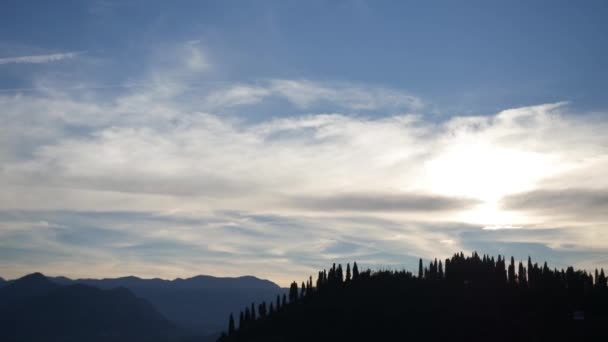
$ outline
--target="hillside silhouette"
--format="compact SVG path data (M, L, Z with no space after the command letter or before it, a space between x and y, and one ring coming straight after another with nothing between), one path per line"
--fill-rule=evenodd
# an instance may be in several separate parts
M608 293L606 277L603 270L597 270L592 274L569 267L565 270L550 269L546 263L539 265L530 259L523 263L474 253L466 257L461 252L445 260L435 260L425 267L421 259L417 275L407 271L360 271L356 263L351 267L338 265L319 272L315 282L311 277L300 284L293 282L288 296L278 297L272 302L253 303L226 318L227 330L218 341L222 342L245 341L493 341L608 341Z
M64 342L75 341L165 341L177 333L175 326L155 310L151 303L136 297L127 288L119 288L104 290L91 286L80 284L61 286L53 282L40 273L35 273L11 282L0 289L0 341L60 341Z
M61 285L82 284L93 286L103 289L111 289L119 287L127 288L137 296L148 301L164 316L187 334L206 335L219 333L225 327L225 317L242 306L253 301L265 301L273 299L277 294L281 294L286 291L273 282L250 276L246 276L231 278L225 278L203 275L199 275L191 278L170 280L160 279L144 279L132 276L116 278L100 279L78 279L74 280L64 277L49 278L54 282Z

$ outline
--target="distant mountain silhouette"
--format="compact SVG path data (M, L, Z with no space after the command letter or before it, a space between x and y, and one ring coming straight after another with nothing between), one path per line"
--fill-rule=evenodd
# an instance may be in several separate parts
M147 301L136 297L132 292L125 288L117 288L110 290L103 290L92 286L80 284L64 286L58 285L38 272L13 281L0 289L0 341L60 341L64 342L77 341L165 341L177 333L176 328Z
M196 334L210 334L217 333L225 328L225 317L244 306L253 303L271 300L287 291L273 282L250 276L231 278L221 278L203 275L199 275L191 278L170 280L156 279L143 279L131 276L111 279L81 279L73 280L63 277L51 278L58 284L84 284L106 289L121 287L128 288L137 296L145 299L152 303L163 315L180 327Z
M5 286L0 289L0 305L7 305L21 300L28 297L38 296L46 294L60 287L60 286L40 273L32 273L16 280L10 282Z
M604 270L596 270L594 275L570 267L565 270L549 269L546 263L540 266L529 259L526 267L521 261L517 266L512 257L509 263L502 257L479 256L476 252L468 258L461 253L442 261L435 260L426 268L421 259L417 276L407 271L359 271L355 263L352 268L333 265L330 269L319 272L316 282L311 277L300 286L295 282L291 285L288 298L245 307L226 318L226 331L218 342L329 341L465 341L469 342L554 341L608 341L608 285Z

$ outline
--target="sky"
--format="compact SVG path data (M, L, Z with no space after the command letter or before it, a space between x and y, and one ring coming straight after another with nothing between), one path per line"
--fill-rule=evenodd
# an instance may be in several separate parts
M357 262L364 267L415 270L418 258L446 258L458 251L530 257L553 267L573 266L589 269L608 266L608 21L608 5L603 1L106 1L2 1L0 24L0 276L11 279L33 272L74 277L112 277L130 275L173 279L201 274L224 276L254 275L286 286L336 262Z

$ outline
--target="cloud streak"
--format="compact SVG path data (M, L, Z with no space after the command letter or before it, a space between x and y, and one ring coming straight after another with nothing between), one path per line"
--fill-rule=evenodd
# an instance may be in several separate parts
M211 109L218 109L257 104L270 99L283 99L296 106L296 109L308 109L317 106L327 106L363 112L379 110L408 111L417 111L424 107L423 101L419 98L402 91L381 87L376 87L357 84L316 82L309 80L272 79L252 84L236 84L212 91L206 98L204 103Z
M297 207L318 211L385 212L429 212L459 210L467 209L479 203L479 201L461 198L453 198L435 195L415 194L396 194L390 193L384 194L371 193L367 194L347 194L324 196L318 196L298 198L291 199L290 203Z
M63 53L59 53L38 55L30 55L26 56L10 57L0 58L0 65L9 64L39 64L55 62L67 59L71 59L76 57L80 54L77 52L67 52Z
M512 210L535 211L557 217L568 218L574 218L584 222L605 222L608 218L608 189L600 189L568 188L567 189L539 190L517 194L506 197L503 201L505 208Z

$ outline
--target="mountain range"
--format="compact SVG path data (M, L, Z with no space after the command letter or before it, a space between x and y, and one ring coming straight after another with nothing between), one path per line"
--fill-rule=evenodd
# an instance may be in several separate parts
M77 284L65 286L58 285L39 273L34 273L11 282L0 288L0 341L60 341L64 342L77 341L152 341L156 342L165 341L178 336L178 329L157 311L148 301L137 297L128 289L120 287L109 290L103 290L89 285Z
M236 312L243 306L253 303L272 300L287 291L270 281L248 276L233 278L220 278L203 275L185 279L166 280L160 279L143 279L133 276L109 279L71 279L64 277L46 277L39 273L34 273L16 280L0 282L0 325L7 334L2 340L10 340L11 334L22 336L19 329L24 329L22 325L38 326L42 324L44 313L55 317L58 322L53 323L53 328L35 329L37 331L45 331L51 336L77 321L80 327L88 327L86 331L94 335L85 337L91 341L105 332L104 327L111 327L111 331L117 335L111 339L116 340L123 335L127 339L136 335L139 341L149 335L160 339L188 336L207 336L213 340L227 325L226 317L231 313ZM89 326L83 321L74 320L74 313L92 311L91 315L79 316L80 319L97 321L101 326ZM130 312L130 316L122 317L112 312L112 303L123 308L121 312ZM122 331L119 322L129 322L134 331ZM144 327L149 323L155 328L147 332L137 330L137 326ZM116 317L116 322L103 323L102 317ZM72 331L74 338L84 338L76 331ZM5 330L4 326L16 326L13 330ZM30 336L26 341L35 341L37 336ZM71 336L63 336L61 340L68 341ZM52 308L53 302L58 307ZM107 304L100 306L95 303ZM64 300L66 305L61 304Z
M199 275L191 278L170 280L156 279L143 279L133 276L109 279L79 279L73 280L63 277L50 278L55 282L62 285L77 284L83 284L97 287L101 289L110 289L118 287L123 287L132 291L136 296L146 299L153 305L166 317L180 327L192 333L205 335L216 333L226 328L227 322L226 318L231 313L235 313L245 305L258 302L273 300L278 295L287 292L271 281L259 279L252 276L247 276L232 278L222 278L203 275Z

